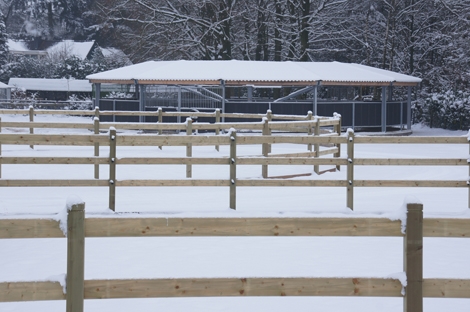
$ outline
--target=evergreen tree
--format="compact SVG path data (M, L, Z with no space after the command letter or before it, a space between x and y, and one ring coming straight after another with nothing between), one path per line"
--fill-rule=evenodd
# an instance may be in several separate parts
M3 13L0 10L0 67L6 64L7 62L8 53L7 36Z

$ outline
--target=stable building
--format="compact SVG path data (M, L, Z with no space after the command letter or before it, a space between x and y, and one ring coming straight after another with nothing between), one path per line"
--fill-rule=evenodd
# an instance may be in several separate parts
M94 85L95 105L102 110L154 111L161 107L165 110L175 111L194 110L201 111L219 109L224 113L264 113L269 109L275 114L283 114L306 115L310 110L315 115L332 116L334 112L341 114L343 126L357 128L376 128L384 132L390 127L395 127L411 129L411 106L412 88L417 86L421 82L420 78L358 64L334 62L274 62L252 61L150 61L87 76L90 82ZM116 98L110 98L108 88L116 88L117 84L124 91ZM149 117L139 117L139 121L156 121ZM136 121L130 117L121 121Z

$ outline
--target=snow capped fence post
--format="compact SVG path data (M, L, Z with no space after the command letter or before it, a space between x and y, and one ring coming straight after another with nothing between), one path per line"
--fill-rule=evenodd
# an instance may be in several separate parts
M34 122L34 110L33 106L29 106L29 120L30 122ZM30 134L34 134L34 128L31 127L30 130ZM30 145L30 148L33 149L34 149L34 145Z
M100 123L99 118L99 108L95 108L94 128L94 133L95 135L99 135L99 127ZM95 179L99 179L99 164L95 164L94 167L94 177ZM95 157L99 156L99 143L97 142L95 143L94 144L94 155ZM98 117L96 116L97 114L98 116Z
M192 120L191 118L187 118L186 121L186 134L187 136L191 136L192 134ZM192 176L192 165L188 163L186 166L186 178L191 178ZM189 142L186 146L186 157L192 157L192 144L190 143Z
M109 170L110 168L109 175L109 208L114 211L115 211L115 197L116 189L115 191L116 185L116 130L113 126L112 128L111 126L109 134L110 140L109 163Z
M215 123L220 123L220 109L216 109L215 112ZM221 129L217 128L215 130L215 135L219 135L220 134L220 130ZM218 151L220 150L219 145L215 145L215 149Z
M230 208L235 210L236 208L236 159L237 155L236 150L236 131L232 128L230 135L230 140L231 138L230 145Z
M315 122L314 135L315 137L319 137L320 133L320 122L318 118L314 118ZM315 143L314 146L315 158L318 158L319 156L320 151L320 147L318 143ZM314 165L314 171L318 176L319 172L319 165Z
M270 135L268 119L267 118L263 118L263 125L262 134L263 136L267 136ZM267 157L269 152L269 144L265 143L263 143L262 146L262 155L265 157ZM262 176L263 178L267 178L268 176L268 165L262 165Z
M312 111L308 111L307 118L307 120L311 121L312 119L313 121L313 115ZM313 131L312 130L312 126L310 125L308 126L307 135L312 135ZM308 151L312 151L312 145L310 142L308 145Z
M406 230L404 240L404 271L406 272L407 282L405 289L404 304L404 312L423 312L423 205L415 203L408 203L407 207Z
M340 114L337 114L336 112L332 115L336 118L338 118L338 122L334 127L334 131L339 135L337 136L341 136L341 122L342 118ZM341 157L341 144L337 143L339 144L335 144L336 149L337 147L338 152L334 154L335 159L336 158ZM340 171L340 165L336 165L336 170Z
M158 124L162 125L163 119L162 109L160 106L158 109ZM163 129L161 128L159 128L158 133L160 135L162 135L163 131ZM159 149L162 150L162 146L159 146Z
M348 129L348 133L347 134L348 138L347 143L347 161L348 159L347 168L347 207L353 210L354 208L354 181L354 132L352 129Z
M67 207L68 212L67 219L67 265L66 288L66 312L83 312L84 302L84 250L85 238L84 223L85 215L84 211L85 205L84 203L75 203L72 205Z

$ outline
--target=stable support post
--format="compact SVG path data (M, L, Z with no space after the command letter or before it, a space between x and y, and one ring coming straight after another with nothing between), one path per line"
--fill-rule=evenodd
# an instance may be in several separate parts
M267 118L264 118L263 121L263 126L262 135L264 136L268 136L270 133L269 128L269 124ZM262 146L262 154L264 157L268 157L269 149L269 147L267 143L263 143ZM262 176L263 178L267 178L268 176L268 165L262 165Z
M109 164L109 170L110 168L109 175L109 209L115 211L115 207L116 185L116 131L114 128L110 128L110 135L109 133L110 141Z
M347 133L348 138L347 143L347 155L348 159L347 168L347 207L351 209L352 211L354 208L354 133L352 130L348 130L348 135Z
M220 123L220 109L216 109L215 112L215 122L216 124ZM219 136L218 135L220 134L220 130L221 129L217 128L215 130L215 135ZM219 145L215 145L215 149L218 151L220 151L220 149Z
M411 101L412 91L411 86L408 86L407 89L407 130L411 130L412 118Z
M94 106L99 108L100 103L101 89L101 83L96 83L94 84L95 88L95 99Z
M30 122L34 122L34 110L33 106L29 106L29 120ZM32 126L30 129L30 134L34 134L34 129ZM34 145L30 145L30 148L33 149L34 149Z
M270 122L272 122L272 111L269 109L268 108L266 115L266 119L267 117L268 124L269 125ZM268 153L271 153L272 151L272 145L270 144L268 144ZM271 135L271 130L268 126L268 130L267 128L268 135Z
M85 203L78 203L68 207L67 226L67 264L66 287L66 312L84 312L84 259L85 231Z
M315 124L314 132L314 136L317 137L320 135L320 123L318 119L319 118L315 118L316 123ZM315 158L317 158L319 157L320 149L320 145L317 143L315 143L314 146ZM318 176L319 172L319 165L314 165L314 171Z
M180 113L181 113L182 101L182 90L181 86L178 86L178 103L177 112ZM181 123L181 116L182 115L178 114L177 119L177 123Z
M222 80L220 82L222 89L222 114L224 114L226 113L226 109L225 104L226 106L226 95L225 82L226 81ZM222 120L222 122L225 122L225 118L223 115Z
M404 308L404 312L423 312L423 204L412 204L408 203L407 207L406 231L404 241L404 271L406 272L407 280L407 286L405 287Z
M162 109L160 106L158 109L158 124L161 125L163 121L163 114ZM162 136L163 130L161 127L158 131L158 134ZM162 146L159 146L159 149L162 150Z
M230 135L230 190L230 208L235 210L236 208L236 185L237 181L236 174L236 164L237 160L236 143L237 134L236 131L232 131Z
M382 132L386 132L387 108L387 104L386 91L387 87L383 85L382 89L382 93L381 98L382 102L381 109L382 114L381 115L382 118L381 119Z
M139 106L140 112L144 112L145 111L146 93L146 86L144 85L140 85L139 88ZM139 115L139 122L142 123L145 121L145 116L141 115Z
M318 84L314 86L313 91L313 112L315 116L318 116Z
M94 128L94 133L95 135L99 135L100 122L99 119L99 108L95 108ZM99 164L95 164L94 167L94 177L95 179L99 179ZM94 144L94 156L97 157L99 156L99 143L97 142L95 143ZM98 115L98 117L95 116Z
M192 120L191 118L187 118L186 121L186 135L191 136L192 134ZM192 157L192 144L190 143L189 142L186 146L186 157ZM187 164L186 167L186 178L191 178L192 176L192 166L191 164Z

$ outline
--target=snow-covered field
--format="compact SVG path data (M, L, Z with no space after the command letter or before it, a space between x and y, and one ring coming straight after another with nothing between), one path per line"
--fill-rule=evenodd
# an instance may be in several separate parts
M242 237L236 238L144 238L86 239L85 279L183 277L386 277L402 271L402 238L332 238ZM470 218L467 189L435 188L355 188L355 211L351 212L345 207L347 191L343 188L237 188L237 211L228 210L228 187L210 188L163 187L159 188L117 188L116 200L117 213L137 213L141 216L309 216L386 215L395 213L401 207L405 197L411 195L423 202L425 217L445 217ZM245 298L194 298L91 300L85 301L85 311L316 311L403 311L402 298L298 297L249 297ZM66 272L66 239L0 239L0 281L28 281L56 279ZM85 201L87 215L107 214L108 188L0 188L0 218L53 217L62 210L69 195L77 195ZM424 239L424 278L470 278L470 239ZM355 157L382 158L428 157L437 158L469 158L468 145L368 145L356 144ZM449 167L355 167L355 179L467 180L469 173L467 166ZM93 165L2 165L2 179L39 179L43 178L72 179L93 179ZM92 156L93 147L37 146L32 150L26 146L2 145L2 156ZM117 166L117 179L185 178L185 166ZM185 156L184 147L118 147L117 156ZM45 301L41 302L0 303L0 311L65 311L65 301ZM470 299L425 299L425 311L470 311ZM228 166L193 166L193 177L199 179L229 178ZM269 172L271 176L313 172L312 166L270 166ZM459 136L468 134L416 126L413 135L441 136ZM193 157L228 156L228 147L221 147L220 153L211 147L193 147ZM261 166L239 166L237 174L238 178L260 178ZM77 117L54 117L38 115L36 121L90 122L90 119ZM306 146L273 145L273 153L281 153L306 151ZM240 146L237 151L239 155L260 155L261 146ZM339 172L322 175L320 179L345 179L345 169ZM24 121L26 116L1 115L2 121ZM108 166L100 166L100 177L105 178L108 174ZM35 133L59 133L59 130L36 129ZM9 129L2 128L2 133L25 132L29 130ZM99 154L108 155L107 148L103 147ZM60 133L75 132L78 130L64 130ZM303 179L316 179L314 175Z

